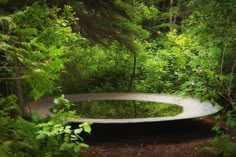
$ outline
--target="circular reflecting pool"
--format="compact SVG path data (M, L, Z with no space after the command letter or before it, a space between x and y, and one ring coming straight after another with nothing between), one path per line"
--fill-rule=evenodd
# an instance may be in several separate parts
M168 95L155 94L151 93L94 93L90 94L79 94L65 95L65 98L72 102L75 102L77 105L75 109L82 118L75 118L68 121L75 122L82 122L105 123L141 123L145 122L168 121L173 120L188 119L192 118L201 117L213 114L217 112L221 109L218 105L212 105L209 101L202 102L195 98L178 96ZM51 114L50 109L54 105L53 101L55 97L50 97L33 102L29 104L31 112L35 112L44 117Z

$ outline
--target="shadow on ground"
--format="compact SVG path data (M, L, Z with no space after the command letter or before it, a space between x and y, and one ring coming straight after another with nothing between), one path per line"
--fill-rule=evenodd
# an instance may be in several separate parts
M211 131L213 125L206 122L198 119L192 120L181 120L161 122L149 123L125 124L92 124L92 131L91 135L85 137L85 141L91 145L95 145L109 142L122 143L126 143L130 145L139 143L150 144L166 144L171 143L169 144L185 143L197 139L204 139L214 137L214 132Z

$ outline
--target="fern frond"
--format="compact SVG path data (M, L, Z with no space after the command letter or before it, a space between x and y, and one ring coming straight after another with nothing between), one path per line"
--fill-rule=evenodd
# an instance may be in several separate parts
M14 21L13 23L13 18L10 16L0 16L0 26L2 29L3 30L7 32L11 31L12 29L16 28L16 25Z
M10 40L10 36L9 35L1 34L0 35L0 40L3 41L9 41Z
M13 141L9 140L8 141L4 141L0 146L0 151L2 156L0 157L9 157L13 156L13 153L12 148L11 148L14 143Z
M9 146L4 144L1 144L0 147L1 157L9 157L13 156L13 154Z

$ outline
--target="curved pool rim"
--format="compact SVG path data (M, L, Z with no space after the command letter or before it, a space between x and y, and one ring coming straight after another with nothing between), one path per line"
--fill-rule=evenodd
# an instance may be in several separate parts
M71 122L76 122L80 123L84 122L101 123L135 123L152 122L169 121L174 120L189 119L207 116L217 113L221 108L219 105L214 105L208 101L201 102L200 100L190 97L177 96L171 95L167 95L151 93L89 93L85 94L75 94L65 95L65 98L72 102L77 102L97 100L130 100L145 101L162 103L166 103L170 105L175 104L183 107L183 112L175 116L161 117L140 118L118 119L106 119L84 118L76 118L68 120ZM57 97L48 97L50 98L45 98L29 103L30 108L32 112L36 112L39 116L44 117L52 114L49 109L54 105L53 100ZM27 110L28 114L30 112L28 108Z

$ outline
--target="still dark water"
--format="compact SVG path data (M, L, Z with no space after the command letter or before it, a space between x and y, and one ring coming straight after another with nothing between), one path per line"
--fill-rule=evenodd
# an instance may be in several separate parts
M137 101L127 100L107 100L103 101L99 100L101 101L85 101L77 103L76 104L76 110L78 115L83 118L105 118L113 119L117 118L121 119L126 118L141 118L154 117L158 117L175 116L179 114L183 111L182 107L175 104L169 104L154 102Z

